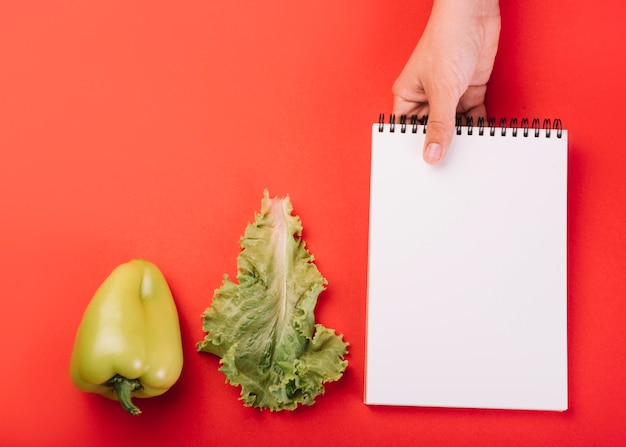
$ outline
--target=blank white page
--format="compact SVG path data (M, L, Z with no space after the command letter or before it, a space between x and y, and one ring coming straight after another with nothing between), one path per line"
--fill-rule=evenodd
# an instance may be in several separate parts
M521 129L512 137L512 129L479 135L476 127L469 136L465 127L454 139L444 162L433 167L422 160L424 136L422 126L414 133L409 125L403 134L397 124L393 133L387 123L381 133L377 123L372 128L371 186L367 318L365 404L566 411L567 407L567 130L559 139L554 129L548 138L543 128L536 138L533 128L525 138Z

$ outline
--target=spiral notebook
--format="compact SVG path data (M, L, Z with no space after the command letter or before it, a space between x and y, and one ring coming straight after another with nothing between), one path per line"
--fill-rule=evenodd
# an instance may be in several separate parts
M433 167L422 160L422 150L427 123L392 117L388 122L382 117L372 128L365 404L386 405L563 411L568 408L567 351L567 132L558 120L506 121L459 125L444 162Z

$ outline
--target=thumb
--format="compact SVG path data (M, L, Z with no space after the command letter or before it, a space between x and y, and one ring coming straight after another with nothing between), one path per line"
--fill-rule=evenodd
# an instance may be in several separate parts
M452 140L455 128L456 110L456 102L442 98L434 98L429 105L429 115L427 123L425 142L423 152L423 157L426 162L430 164L437 164L443 160L448 150Z

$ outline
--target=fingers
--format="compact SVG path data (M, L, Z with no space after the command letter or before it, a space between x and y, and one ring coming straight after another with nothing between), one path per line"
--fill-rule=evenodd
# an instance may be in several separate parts
M432 102L426 103L415 103L408 101L396 97L394 101L393 114L398 117L403 115L408 116L414 115L419 117L428 116L426 131L426 137L423 149L423 159L430 164L436 164L442 161L446 154L452 140L456 124L455 104L451 103L448 107L440 106L436 103ZM440 110L448 110L443 112Z
M486 108L484 104L480 104L464 112L464 117L467 119L471 118L475 126L480 118L487 120Z
M403 115L410 116L414 115L421 116L427 113L427 107L428 105L427 98L420 86L406 76L404 71L394 84L392 88L393 104L392 114L399 116Z
M430 164L438 164L445 158L453 138L456 127L456 115L460 114L474 118L475 123L480 116L486 117L484 101L486 86L471 86L464 91L460 88L456 90L449 88L454 82L445 82L429 83L425 86L408 82L402 75L393 86L393 113L396 117L404 115L409 116L415 115L421 117L428 115L428 120L425 143L423 149L423 159ZM442 77L437 77L440 82Z
M486 117L484 104L487 87L486 85L471 85L464 93L459 100L459 104L456 112L463 114L468 117L470 116L474 118L474 122L480 116Z
M426 136L423 151L423 157L426 162L430 164L438 164L444 159L452 140L455 128L455 121L458 98L442 92L433 92L429 105L429 113L426 132Z
M420 103L407 100L399 96L394 96L392 114L396 116L403 116L401 115L409 116L416 115L420 116L423 112L423 107Z
M425 144L423 150L423 157L426 162L432 164L439 163L444 157L450 144L455 126L455 112L459 100L452 95L436 91L430 94L423 90L418 90L413 87L407 88L401 76L394 85L393 91L393 114L397 116L410 116L414 115L421 117L428 115L428 121Z
M438 164L443 160L448 150L453 137L454 127L454 120L448 120L448 117L443 117L439 120L429 117L427 126L426 137L423 152L423 157L426 162L430 164Z
M427 107L422 109L428 116L428 121L423 152L423 159L430 164L438 164L445 158L453 138L457 124L456 119L458 113L467 118L473 118L473 122L477 122L479 117L486 117L486 109L484 104L485 86L472 86L458 100L454 94L444 91L440 92L436 91L430 95Z

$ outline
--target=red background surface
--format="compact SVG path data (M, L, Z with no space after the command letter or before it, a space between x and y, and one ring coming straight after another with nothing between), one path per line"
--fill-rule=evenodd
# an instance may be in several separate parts
M499 52L488 95L489 114L498 117L560 117L570 132L569 229L569 348L570 410L562 413L416 408L368 407L363 405L370 125L380 113L391 111L390 88L423 30L431 4L426 1L184 1L71 1L0 0L0 267L2 298L0 333L2 401L0 408L0 446L286 445L521 445L615 445L626 441L625 414L626 321L625 290L626 155L623 125L626 33L618 1L588 2L502 1L503 28ZM351 344L348 369L342 381L331 384L315 405L280 414L242 407L238 389L225 384L215 357L195 353L194 343L203 337L200 317L224 273L235 274L239 237L259 207L264 187L273 195L289 194L304 225L304 237L329 285L317 304L317 320L343 334ZM157 263L169 280L180 313L186 363L179 383L163 397L138 401L144 412L139 418L126 415L114 402L80 392L69 382L68 367L75 331L94 291L115 265L140 256Z

